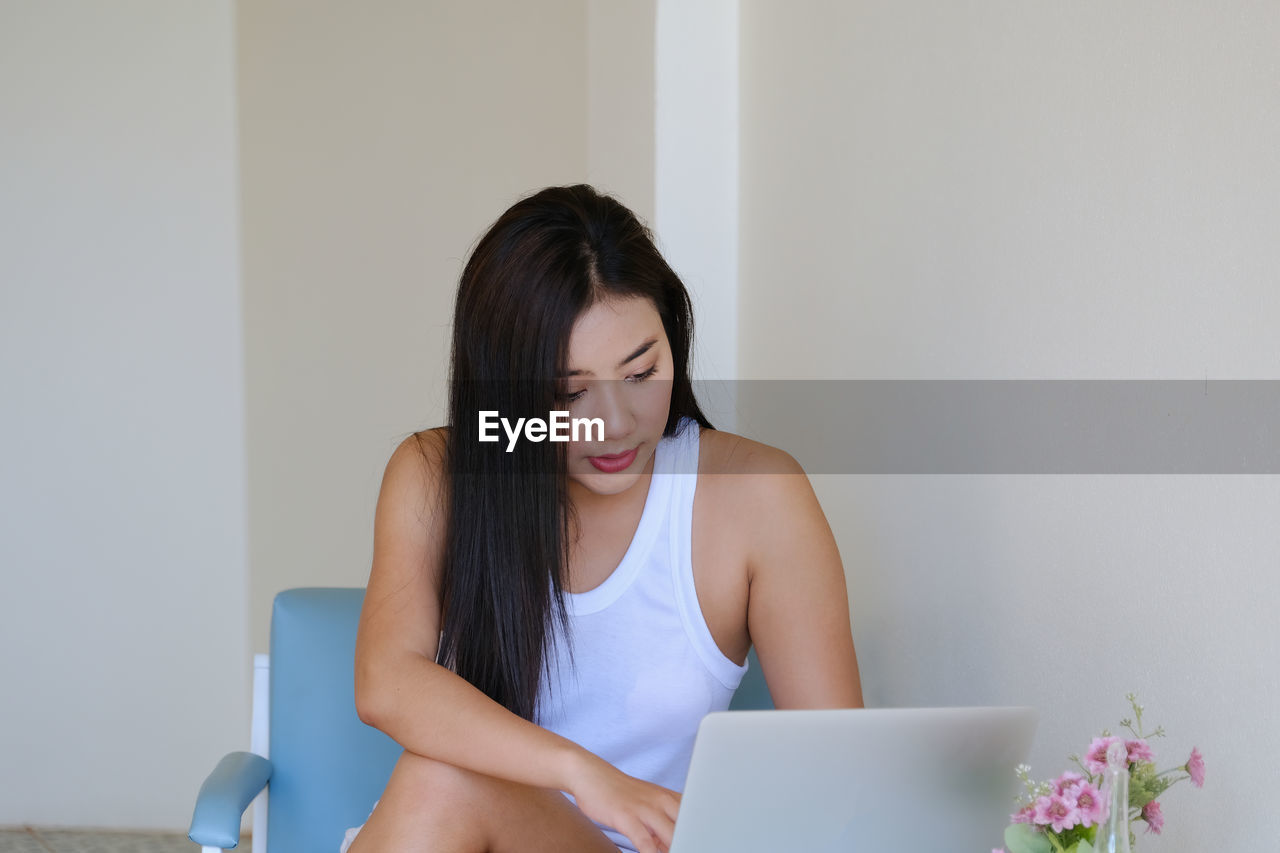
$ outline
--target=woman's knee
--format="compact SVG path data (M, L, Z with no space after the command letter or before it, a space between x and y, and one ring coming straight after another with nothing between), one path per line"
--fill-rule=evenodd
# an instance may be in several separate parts
M386 853L390 851L473 851L485 848L474 819L479 794L468 772L444 763L405 751L395 765L387 785L367 821L354 835L348 853Z
M424 806L432 804L448 804L451 810L456 810L459 806L480 796L481 779L479 775L447 763L405 751L397 763L388 786L388 794L393 784Z
M479 851L483 850L558 851L565 849L615 850L606 837L559 792L510 783L405 751L400 758L379 803L348 853L381 853Z

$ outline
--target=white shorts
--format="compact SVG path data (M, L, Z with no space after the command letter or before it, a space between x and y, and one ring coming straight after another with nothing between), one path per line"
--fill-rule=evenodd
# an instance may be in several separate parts
M364 824L347 829L340 847L339 853L346 853ZM375 801L373 808L376 808L378 801ZM370 816L373 814L371 808Z

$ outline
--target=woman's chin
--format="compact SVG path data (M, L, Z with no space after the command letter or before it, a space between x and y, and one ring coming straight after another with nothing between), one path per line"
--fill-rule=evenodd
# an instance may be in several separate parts
M582 488L595 495L602 496L611 496L624 493L637 483L640 478L638 473L626 471L615 473L596 472L572 477L572 481Z
M634 462L624 470L616 472L605 472L594 468L588 460L583 460L591 470L578 472L570 477L571 482L591 493L600 496L610 496L624 493L636 485L642 477L651 460L651 453L649 459L642 458L638 455Z

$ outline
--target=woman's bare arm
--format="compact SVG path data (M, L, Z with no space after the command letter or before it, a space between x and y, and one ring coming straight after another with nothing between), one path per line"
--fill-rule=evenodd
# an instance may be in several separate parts
M584 751L572 743L508 711L459 676L435 663L440 631L440 582L448 495L442 493L443 443L439 433L424 433L422 449L413 436L399 446L387 464L375 516L374 555L356 641L355 693L357 712L363 721L382 730L410 751L485 774L543 787L568 789L573 761Z
M483 774L539 787L569 791L587 815L634 837L646 830L668 845L680 798L674 792L628 776L578 745L507 710L464 679L436 663L441 615L440 595L448 495L440 489L445 477L443 436L434 432L424 434L422 450L413 436L398 446L386 468L375 515L373 562L357 634L355 657L355 701L360 720L386 733L411 752Z
M784 451L758 444L743 462L741 491L752 539L748 555L748 629L776 708L863 708L860 678L852 639L845 575L834 536L809 481L799 464Z

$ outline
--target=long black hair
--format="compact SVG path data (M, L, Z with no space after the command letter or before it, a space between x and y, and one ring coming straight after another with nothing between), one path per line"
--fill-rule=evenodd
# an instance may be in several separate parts
M442 588L442 635L438 660L511 711L532 721L553 617L567 630L563 579L570 551L571 514L564 442L521 442L509 453L504 444L477 441L480 411L495 411L508 418L541 417L558 408L556 378L566 372L568 340L576 319L596 302L617 297L646 297L659 313L673 354L672 395L664 436L673 435L683 417L693 418L705 429L713 428L698 406L688 374L693 328L691 302L686 288L659 253L648 229L620 202L585 185L547 188L521 200L503 213L478 242L463 271L458 288L453 325L447 453L449 507Z

